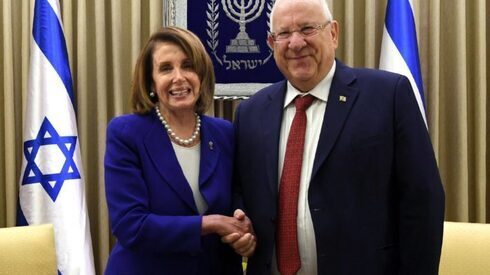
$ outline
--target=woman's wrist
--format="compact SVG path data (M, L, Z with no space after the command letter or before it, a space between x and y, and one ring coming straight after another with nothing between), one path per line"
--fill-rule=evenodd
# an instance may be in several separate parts
M216 231L217 221L218 215L204 215L202 216L201 231L201 235L205 235L209 234L217 232Z

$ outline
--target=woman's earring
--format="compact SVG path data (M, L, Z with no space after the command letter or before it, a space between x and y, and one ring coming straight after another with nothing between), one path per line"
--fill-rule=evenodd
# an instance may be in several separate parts
M151 92L149 94L151 98L154 98L155 96L155 94L153 90L151 90Z

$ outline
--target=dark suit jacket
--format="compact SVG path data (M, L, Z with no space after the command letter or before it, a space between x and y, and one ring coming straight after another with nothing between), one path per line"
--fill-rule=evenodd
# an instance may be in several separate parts
M105 163L105 174L106 194L112 231L118 241L111 253L106 269L107 274L241 274L241 259L229 246L222 243L217 235L201 236L201 217L197 210L190 187L181 169L168 136L163 126L154 112L147 115L126 115L115 118L108 124ZM199 177L200 190L208 205L207 214L231 215L231 186L233 163L233 128L231 123L223 120L202 116L201 129L201 149Z
M409 82L406 77L378 70L349 68L337 61L337 67L332 84L325 113L308 193L308 198L315 234L317 250L318 274L437 274L443 232L444 194L430 139L419 110ZM278 181L278 147L286 83L282 81L265 88L240 105L236 113L236 206L242 206L252 221L257 235L258 245L254 256L249 259L248 275L269 274L275 240L275 223L277 215ZM346 96L346 102L339 100L339 96Z

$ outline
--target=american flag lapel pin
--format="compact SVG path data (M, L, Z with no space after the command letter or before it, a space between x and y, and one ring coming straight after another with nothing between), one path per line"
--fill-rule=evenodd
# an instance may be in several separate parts
M347 97L343 95L340 95L339 98L339 102L341 102L345 103L347 101Z

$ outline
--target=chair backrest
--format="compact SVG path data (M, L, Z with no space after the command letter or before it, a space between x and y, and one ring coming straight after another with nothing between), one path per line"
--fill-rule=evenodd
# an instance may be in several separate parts
M441 275L462 275L466 274L473 275L486 275L490 274L490 224L467 223L455 222L444 222L444 233L442 250L439 273Z
M16 227L0 228L0 274L34 274L38 275L45 274L53 275L57 274L57 265L53 226L50 223L45 225L26 226Z

